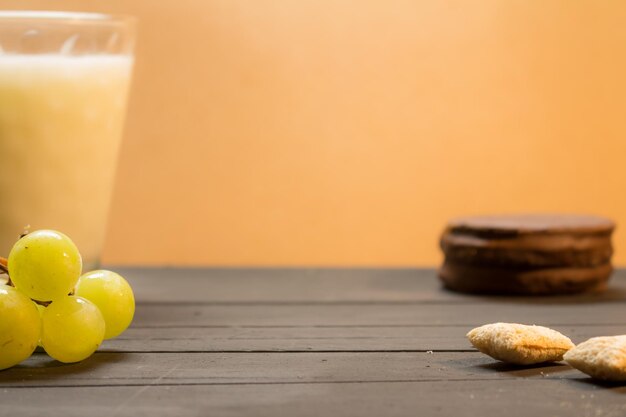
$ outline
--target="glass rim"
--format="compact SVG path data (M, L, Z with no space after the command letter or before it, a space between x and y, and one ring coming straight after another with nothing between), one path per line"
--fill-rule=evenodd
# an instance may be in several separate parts
M136 22L136 18L130 15L101 13L95 12L61 11L33 10L0 10L0 22L38 22L71 24L108 25L132 25Z

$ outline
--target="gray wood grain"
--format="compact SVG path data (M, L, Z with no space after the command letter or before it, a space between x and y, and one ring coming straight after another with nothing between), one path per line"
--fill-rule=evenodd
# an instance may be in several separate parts
M618 302L567 304L552 305L525 300L521 302L486 301L481 304L409 304L396 303L381 305L377 304L285 305L237 305L177 304L173 305L161 304L143 304L137 306L135 323L137 327L190 326L375 326L421 325L438 326L456 325L461 326L475 326L498 321L554 326L559 325L603 325L626 324L626 303Z
M512 300L522 300L524 297L489 297L460 294L444 290L440 286L435 270L431 269L223 269L166 269L120 268L110 267L120 272L130 281L140 302L212 303L306 303L383 302L402 302L479 303L495 299ZM608 291L601 294L533 298L537 302L550 303L575 303L591 301L626 300L626 271L615 271Z
M97 387L54 388L11 388L0 390L0 417L12 417L19 415L57 417L111 416L148 417L250 416L265 417L298 416L304 417L329 416L345 417L352 416L438 416L474 416L479 417L498 416L517 417L542 416L569 417L573 416L590 417L600 416L619 417L626 413L626 387L596 385L585 378L568 380L501 378L494 380L470 383L463 381L379 382L363 383L321 383L229 385Z
M256 351L393 351L462 350L473 349L464 335L472 328L468 326L399 326L387 327L383 326L371 327L354 326L342 327L195 327L131 328L118 338L105 341L99 350L104 351L111 350L141 352L167 352L186 351L202 352L239 351L243 352ZM608 325L600 326L571 325L552 327L568 336L577 344L591 337L606 335L626 334L626 325Z
M552 379L575 379L585 377L581 373L563 364L552 364L528 368L506 366L478 352L376 352L290 353L192 353L188 352L156 353L99 352L88 360L78 364L61 364L42 354L36 354L21 365L3 372L0 387L80 386L95 385L124 385L237 384L294 383L404 381L461 381L494 380L517 378Z

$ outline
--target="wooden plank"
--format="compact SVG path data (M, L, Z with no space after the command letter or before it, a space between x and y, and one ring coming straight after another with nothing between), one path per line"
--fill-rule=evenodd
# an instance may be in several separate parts
M386 305L368 304L342 305L209 305L204 304L190 305L146 304L138 306L134 325L138 327L223 326L267 326L271 327L286 326L404 326L408 325L451 326L475 326L498 321L554 326L561 325L605 325L626 324L625 305L621 302L555 305L526 302L510 302L490 301L479 305L465 304L434 305L430 304L390 304Z
M423 416L499 416L516 417L539 416L569 417L574 416L623 416L626 412L624 398L626 387L597 385L584 378L571 380L533 379L524 380L501 378L497 380L470 383L462 381L381 382L375 383L328 383L168 386L47 388L11 388L0 390L0 416L13 417L17 415L43 415L51 417L118 416L145 417L159 416L170 417L192 417L213 415L222 417L245 416L265 417L298 416L302 417L333 416L376 416L406 417Z
M104 351L157 352L201 352L300 351L304 352L319 351L414 351L467 350L472 348L464 335L472 328L465 326L415 326L369 327L354 326L350 327L201 327L159 328L130 328L118 338L105 341L99 350ZM621 334L626 332L626 325L608 326L558 326L554 328L569 336L576 344L594 336Z
M124 275L133 284L139 302L198 303L314 303L385 302L481 303L486 300L523 300L523 297L484 297L452 293L441 288L434 269L222 269L167 269L121 268L111 267ZM550 303L575 303L587 301L597 301L626 300L626 271L620 270L614 274L609 291L596 295L587 295L532 298L537 302Z
M598 296L530 298L474 297L441 291L432 270L124 270L136 290L138 305L134 325L120 338L106 342L92 358L79 364L62 365L38 353L22 365L0 373L0 417L24 414L53 416L116 415L142 416L253 415L446 415L511 415L620 415L626 413L623 400L626 387L597 384L566 365L555 364L530 368L508 367L472 350L464 336L471 327L493 321L514 321L549 325L571 336L577 342L596 335L626 333L626 318L623 314L626 297L626 274L619 272L611 292Z
M443 353L403 352L263 353L149 353L99 352L84 362L73 364L61 364L42 354L36 354L22 364L3 372L0 387L74 386L216 384L248 384L326 382L432 381L453 380L463 381L498 380L516 378L551 379L577 379L585 376L564 364L551 364L544 366L525 368L507 366L477 352L449 352Z

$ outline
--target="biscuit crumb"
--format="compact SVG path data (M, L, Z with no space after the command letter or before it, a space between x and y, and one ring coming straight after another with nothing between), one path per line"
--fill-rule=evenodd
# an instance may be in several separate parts
M557 331L541 326L519 324L515 323L493 323L476 328L467 333L468 338L474 347L493 358L511 364L526 365L563 360L563 354L575 346L570 339Z
M567 352L564 356L565 361L573 367L594 378L610 381L626 381L626 335L621 335L617 336L594 337L578 345L573 349Z

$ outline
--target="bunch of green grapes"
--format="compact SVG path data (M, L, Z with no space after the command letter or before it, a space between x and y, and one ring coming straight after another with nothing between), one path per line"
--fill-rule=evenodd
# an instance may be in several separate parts
M50 230L39 230L23 236L13 247L7 260L0 259L0 272L8 273L8 280L0 280L0 370L13 366L28 358L39 344L54 359L66 363L82 361L94 353L103 341L120 335L130 324L134 315L135 305L133 291L126 280L114 272L103 270L91 271L81 276L82 266L81 255L72 240L60 232Z

